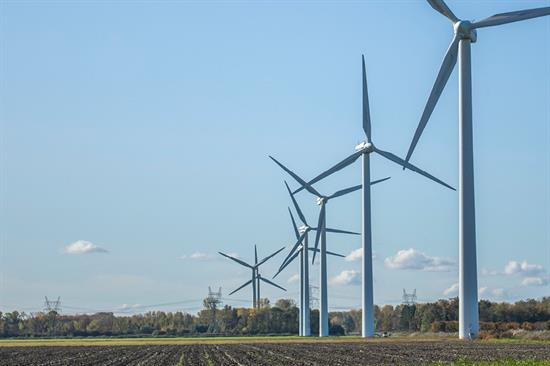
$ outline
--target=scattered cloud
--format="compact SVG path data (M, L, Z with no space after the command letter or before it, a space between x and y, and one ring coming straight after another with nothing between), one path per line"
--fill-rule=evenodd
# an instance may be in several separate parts
M130 311L141 306L140 304L132 304L134 305L127 304L123 304L117 308L117 310L122 311Z
M287 283L295 283L300 281L300 277L299 274L295 274L291 276L287 281Z
M363 249L361 248L359 248L352 251L345 257L345 261L349 262L361 260L363 256Z
M485 268L481 270L481 275L486 276L492 276L499 275L500 273L499 271L486 269Z
M452 297L458 296L459 285L458 283L454 283L448 288L443 291L443 293L445 296Z
M362 248L358 248L358 249L353 250L345 257L345 261L349 262L358 261L362 260L363 256L363 250ZM372 257L374 260L376 257L376 253L373 252Z
M386 258L384 262L387 267L393 269L406 269L428 271L438 272L445 271L449 271L453 269L456 263L450 259L438 257L432 257L425 254L410 247L409 249L399 250L396 255Z
M83 240L79 240L68 245L64 248L64 252L68 254L80 254L101 253L108 253L108 250L96 245L91 242Z
M536 276L545 272L544 266L536 264L531 264L526 261L521 262L512 260L505 265L504 274L509 275L518 275L527 277L531 277Z
M525 277L522 282L521 284L524 286L544 286L548 284L548 280L546 278L540 277Z
M502 288L496 288L491 291L491 293L494 297L499 298L507 297L508 295L506 291Z
M488 287L480 287L478 290L478 297L480 297L480 298L485 295L488 291Z
M212 256L208 254L200 252L195 252L189 255L185 255L185 254L179 257L180 259L185 260L194 260L199 261L208 260L212 258Z
M334 277L329 280L331 281L329 281L331 285L356 285L360 284L360 273L359 271L351 270L343 270L341 273Z

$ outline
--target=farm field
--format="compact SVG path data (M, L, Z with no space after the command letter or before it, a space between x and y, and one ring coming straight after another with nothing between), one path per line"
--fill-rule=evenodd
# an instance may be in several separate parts
M529 360L521 363L512 362L506 363L512 365L550 365L550 342L490 342L486 341L466 342L454 340L402 340L398 339L366 341L357 339L317 341L313 337L309 342L290 338L283 340L250 339L246 341L241 340L233 342L229 339L193 340L189 341L179 340L160 342L145 341L122 345L115 339L110 346L106 340L94 345L79 345L78 341L31 341L26 345L22 342L0 342L0 365L171 365L175 366L186 365L224 366L235 365L392 365L446 364L462 360L474 361L467 365L479 362L514 360Z

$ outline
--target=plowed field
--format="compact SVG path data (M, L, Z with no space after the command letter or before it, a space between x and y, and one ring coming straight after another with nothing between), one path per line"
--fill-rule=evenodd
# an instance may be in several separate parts
M283 365L305 365L417 365L428 364L439 361L450 362L464 358L472 361L512 359L528 359L547 360L550 366L550 343L512 343L444 341L392 341L381 342L309 342L263 343L259 342L236 344L187 344L115 346L19 346L0 347L0 365L69 365L73 366L86 365L199 365L209 366L242 365L266 366Z

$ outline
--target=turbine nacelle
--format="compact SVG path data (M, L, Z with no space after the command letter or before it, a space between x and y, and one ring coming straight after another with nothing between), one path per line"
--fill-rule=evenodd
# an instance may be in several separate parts
M306 225L302 225L302 226L298 228L299 233L302 234L303 234L310 231L311 229L312 228Z
M355 148L355 149L357 152L368 153L372 153L374 150L374 146L372 143L367 141L363 141L362 143L358 144Z
M321 197L317 197L316 201L317 205L322 205L328 201L328 197L324 197L325 196Z
M471 22L466 20L459 20L453 24L454 32L459 39L468 39L473 43L477 41L477 32L473 27Z

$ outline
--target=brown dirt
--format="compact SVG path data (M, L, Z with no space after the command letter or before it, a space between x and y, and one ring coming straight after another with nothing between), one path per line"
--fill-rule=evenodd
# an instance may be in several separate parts
M411 342L407 341L383 342L372 342L307 343L204 344L174 345L102 346L82 346L0 347L0 365L60 365L83 366L94 365L177 366L228 366L233 365L270 366L281 365L285 366L346 365L421 365L438 361L449 362L464 358L475 361L487 361L505 359L523 359L532 358L550 361L550 343L505 343L442 341Z

